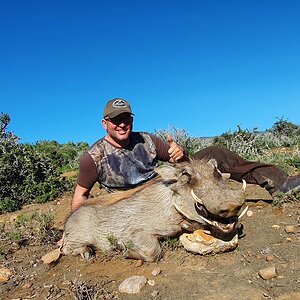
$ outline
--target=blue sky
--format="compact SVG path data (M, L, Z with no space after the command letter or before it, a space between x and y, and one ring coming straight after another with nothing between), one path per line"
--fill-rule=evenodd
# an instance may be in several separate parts
M173 126L178 129L185 129L190 135L200 137L220 135L225 132L236 130L237 125L250 130L256 127L260 130L269 129L280 117L296 124L300 124L300 1L279 1L275 0L247 1L156 0L148 1L74 1L2 1L0 12L1 43L0 52L0 111L11 115L10 129L25 142L33 143L42 140L55 140L61 143L86 141L91 144L105 134L101 124L103 107L110 98L121 97L130 101L135 115L134 130L145 131L165 130Z

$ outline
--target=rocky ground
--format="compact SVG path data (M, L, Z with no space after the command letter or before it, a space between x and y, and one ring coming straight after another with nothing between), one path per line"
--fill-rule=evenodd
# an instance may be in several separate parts
M238 247L233 251L220 254L202 256L189 253L181 248L171 250L170 245L166 247L163 259L154 263L140 263L136 261L123 259L121 254L105 255L98 253L93 260L86 262L80 257L62 257L54 264L44 264L41 259L44 254L56 248L56 242L35 244L16 242L7 243L7 239L0 240L0 249L3 249L0 258L0 299L141 299L275 299L300 299L300 261L299 256L300 234L300 203L287 203L279 207L272 206L269 202L270 196L261 188L251 186L248 190L247 201L253 214L244 217L241 222L243 226L243 234L239 241ZM65 196L45 205L31 205L24 207L22 211L4 215L0 215L0 223L13 222L19 214L26 214L34 211L55 212L55 228L62 229L64 220L69 211L71 196ZM141 289L140 294L126 294L119 292L119 286L127 278L134 275L144 276L149 282ZM259 275L260 269L273 268L274 273L272 279L264 279Z

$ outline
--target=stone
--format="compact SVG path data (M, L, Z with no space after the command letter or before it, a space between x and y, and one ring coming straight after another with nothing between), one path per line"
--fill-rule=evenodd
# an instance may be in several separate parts
M254 213L253 212L252 210L248 210L246 213L247 218L248 217L252 217Z
M274 255L270 254L266 256L266 261L268 261L269 262L274 260Z
M156 276L160 274L161 273L161 269L158 267L154 269L153 268L152 275L155 276Z
M120 293L135 294L140 293L142 288L146 285L147 281L146 277L145 276L141 276L135 275L126 279L120 284L119 289L118 287Z
M57 249L55 249L46 254L41 258L44 264L49 264L56 261L60 256L61 255L60 250L58 247Z
M262 279L267 280L277 277L276 269L275 266L273 266L259 270L258 275L259 273L259 275Z
M148 284L151 286L154 286L155 285L155 281L153 280L148 280Z
M11 270L7 268L0 268L0 282L7 282L13 274Z
M287 225L286 227L285 225L285 232L288 233L295 233L296 231L296 230L295 226L291 225Z

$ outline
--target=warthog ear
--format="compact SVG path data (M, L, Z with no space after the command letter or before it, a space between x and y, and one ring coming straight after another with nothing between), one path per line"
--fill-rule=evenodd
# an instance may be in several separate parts
M177 166L174 166L167 164L160 166L154 170L161 176L163 180L165 185L169 186L175 183L180 182L180 184L185 184L189 182L191 178L191 174L188 169L188 167L181 168Z
M176 174L176 170L174 166L167 164L165 164L160 166L156 168L155 167L155 172L160 175L163 180L165 181L176 180L177 182Z

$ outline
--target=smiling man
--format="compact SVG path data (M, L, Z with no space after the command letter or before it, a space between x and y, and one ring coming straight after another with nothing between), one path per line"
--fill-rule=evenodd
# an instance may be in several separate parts
M105 137L102 138L92 145L88 151L84 153L80 159L80 168L71 208L72 212L82 205L85 199L87 199L92 188L97 181L110 192L118 190L129 189L134 187L149 180L157 175L154 169L157 165L158 160L163 161L177 162L187 158L186 154L182 147L176 144L170 135L167 143L154 135L143 132L133 132L133 115L129 102L120 98L116 98L107 102L103 114L102 124L107 133Z

